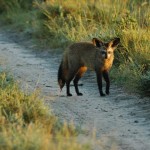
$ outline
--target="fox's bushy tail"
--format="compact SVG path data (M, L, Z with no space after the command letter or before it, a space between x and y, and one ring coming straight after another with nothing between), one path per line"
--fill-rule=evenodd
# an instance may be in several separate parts
M64 87L65 83L64 73L63 66L63 61L62 61L59 67L58 72L58 83L60 87L61 91L63 87Z

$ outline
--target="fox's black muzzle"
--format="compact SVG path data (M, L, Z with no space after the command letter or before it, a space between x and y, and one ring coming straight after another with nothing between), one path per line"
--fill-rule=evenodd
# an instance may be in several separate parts
M106 60L108 56L107 57L107 52L103 51L102 50L102 55Z

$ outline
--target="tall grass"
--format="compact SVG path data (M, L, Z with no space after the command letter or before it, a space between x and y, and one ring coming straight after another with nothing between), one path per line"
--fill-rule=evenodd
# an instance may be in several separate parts
M11 77L7 76L5 72L1 72L0 75L0 149L7 150L15 149L22 150L26 150L30 149L35 150L63 150L61 149L70 150L82 150L90 148L86 145L79 144L76 137L77 131L73 125L62 124L58 121L56 117L51 114L49 110L43 103L39 98L38 93L36 92L32 94L28 95L20 91L18 87Z
M6 20L10 20L8 21L17 27L16 28L25 33L30 34L33 38L37 40L39 44L38 46L48 47L65 47L70 43L77 41L92 40L90 39L94 37L98 37L103 40L106 41L114 37L121 37L121 43L116 52L115 62L115 66L112 72L112 75L116 82L124 85L128 89L132 91L137 91L137 89L141 89L140 87L144 86L145 91L147 94L150 88L149 82L150 76L149 78L150 51L149 53L150 45L149 37L150 33L150 4L148 0L112 0L86 0L82 1L76 0L67 0L63 1L59 0L46 0L46 2L40 1L33 1L31 10L31 4L26 10L22 9L21 4L19 0L9 0L14 2L15 1L18 6L14 6L19 9L23 13L16 13L16 12L9 14L10 10L7 10ZM143 84L142 78L146 76L147 81L147 85ZM6 1L0 0L4 3ZM24 2L25 3L29 3L28 1Z

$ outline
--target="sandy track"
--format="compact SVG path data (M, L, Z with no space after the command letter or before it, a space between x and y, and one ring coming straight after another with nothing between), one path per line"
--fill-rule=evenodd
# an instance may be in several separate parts
M105 149L134 150L150 150L150 102L148 98L142 99L137 96L127 94L120 88L114 85L111 85L110 96L100 97L99 94L94 73L90 72L86 73L82 80L83 86L79 87L81 92L85 95L81 97L76 96L73 85L70 89L74 96L72 97L65 97L65 88L60 94L57 82L57 71L60 61L61 55L55 54L49 54L45 52L41 53L37 53L33 52L27 48L21 46L14 42L3 33L0 33L0 62L3 68L9 70L15 77L20 82L20 86L32 90L40 88L45 99L45 104L51 107L55 115L59 117L63 121L65 120L69 122L73 121L75 125L80 127L85 130L83 137L91 135L96 130L96 140L92 139L93 145L96 145L94 149Z

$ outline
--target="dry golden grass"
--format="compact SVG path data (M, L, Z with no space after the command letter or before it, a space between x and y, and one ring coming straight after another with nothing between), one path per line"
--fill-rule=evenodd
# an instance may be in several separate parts
M58 121L56 117L51 114L49 109L44 106L43 102L39 98L37 92L28 95L19 90L18 86L14 82L12 78L7 76L3 71L0 74L0 149L4 149L9 150L13 149L24 150L29 150L27 149L36 150L63 150L61 149L70 150L85 150L90 149L88 145L79 144L76 137L77 131L73 125L62 124Z

